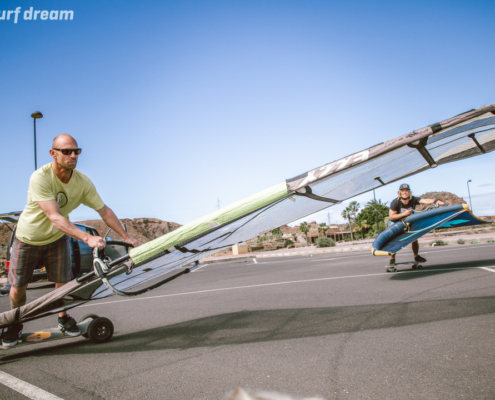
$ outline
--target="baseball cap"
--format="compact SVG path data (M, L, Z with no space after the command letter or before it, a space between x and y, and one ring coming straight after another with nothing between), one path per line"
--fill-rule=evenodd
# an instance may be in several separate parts
M401 183L399 190L408 189L406 190L411 190L409 185L405 183L403 183L402 185Z

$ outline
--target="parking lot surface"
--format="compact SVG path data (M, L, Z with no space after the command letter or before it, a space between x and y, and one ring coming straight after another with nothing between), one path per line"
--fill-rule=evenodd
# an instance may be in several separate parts
M495 393L495 244L420 249L428 261L420 271L406 270L393 274L384 272L387 258L358 253L254 259L203 265L196 271L144 295L130 299L114 296L76 308L69 312L77 319L90 312L112 319L116 334L110 342L98 345L81 338L25 347L0 352L0 371L18 382L62 399L222 399L237 387L284 393L296 397L320 396L326 399L494 399ZM34 331L55 327L56 315L27 323L24 330ZM2 382L0 373L0 399L36 398L21 394ZM38 284L28 291L28 301L47 293L53 286ZM398 262L412 259L412 253L406 250L398 254ZM0 312L9 309L8 297L1 297Z

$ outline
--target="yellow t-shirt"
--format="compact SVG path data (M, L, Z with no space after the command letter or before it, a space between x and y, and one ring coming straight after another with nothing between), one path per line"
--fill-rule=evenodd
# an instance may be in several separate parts
M69 214L81 204L83 204L95 210L100 210L104 204L94 185L88 177L76 170L73 171L70 181L66 184L60 181L53 169L53 162L40 168L32 174L29 184L27 203L19 219L16 232L16 237L21 241L28 244L40 246L54 242L62 237L64 233L55 228L46 215L38 205L37 202L42 201L54 200L58 202L62 215L69 220Z

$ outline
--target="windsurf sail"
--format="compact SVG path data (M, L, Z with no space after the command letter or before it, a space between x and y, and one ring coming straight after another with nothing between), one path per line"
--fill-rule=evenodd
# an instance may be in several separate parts
M475 217L471 212L466 204L457 204L414 213L390 226L378 235L372 246L372 254L376 256L390 256L434 229L441 228L463 227L476 225L493 224L494 220L485 220Z
M467 112L366 149L304 173L181 227L161 237L130 250L128 258L118 261L126 261L130 267L123 268L121 263L112 262L110 271L105 273L109 284L119 292L143 286L148 282L163 279L175 270L221 250L243 242L282 225L290 223L365 192L440 165L490 152L495 149L495 103ZM68 292L65 286L53 292L53 296L38 299L36 311L21 308L17 313L17 320L58 311L91 300L105 297L115 293L104 285L100 277L94 276L77 284ZM11 317L4 317L5 313L0 315L0 326L13 322ZM48 305L54 302L56 292L60 293L57 309Z

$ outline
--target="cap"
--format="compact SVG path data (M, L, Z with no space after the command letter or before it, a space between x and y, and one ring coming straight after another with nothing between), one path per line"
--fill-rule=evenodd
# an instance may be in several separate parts
M405 183L403 183L402 185L401 183L399 190L408 189L406 190L411 190L409 185Z

